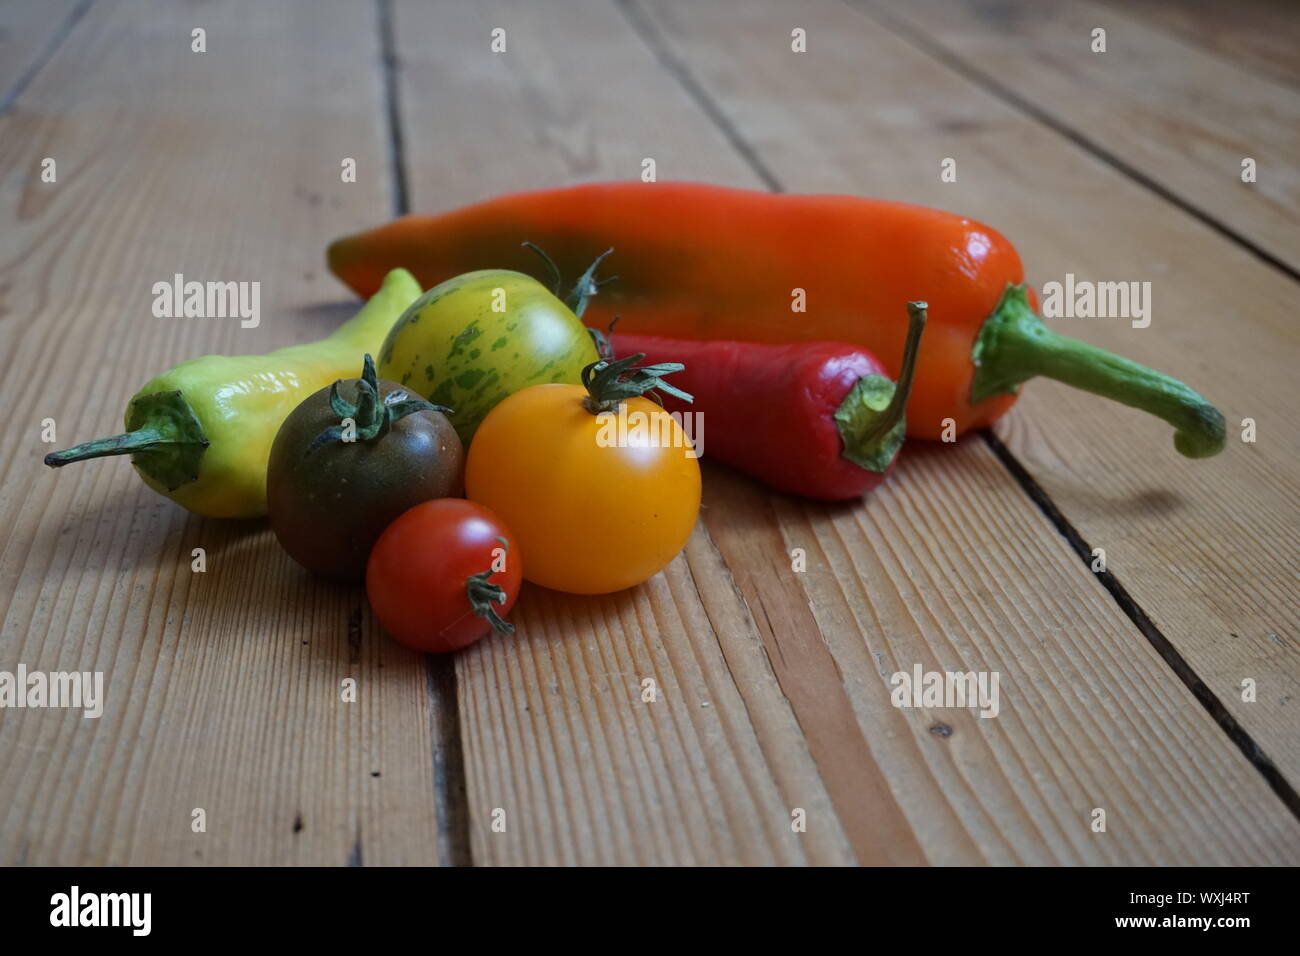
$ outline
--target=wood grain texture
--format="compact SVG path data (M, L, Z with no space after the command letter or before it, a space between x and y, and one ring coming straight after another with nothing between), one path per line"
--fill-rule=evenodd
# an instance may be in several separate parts
M69 23L85 5L85 0L10 0L0 6L0 105L8 103L17 92L17 88L38 68L57 43Z
M1188 42L1215 52L1242 67L1300 87L1300 59L1295 55L1300 46L1300 20L1292 0L1236 0L1229 4L1214 0L1105 0L1106 6L1114 13L1128 19L1138 20L1176 35Z
M971 214L994 221L1018 242L1031 280L1063 279L1066 273L1098 278L1151 280L1155 313L1150 329L1136 329L1122 320L1057 320L1058 328L1184 378L1221 406L1229 425L1229 447L1218 459L1190 464L1157 443L1142 415L1121 408L1105 411L1057 386L1034 387L1025 408L1044 402L1044 414L1014 414L999 424L999 432L1091 545L1103 548L1126 588L1294 785L1300 782L1300 737L1295 732L1300 694L1300 607L1295 586L1300 572L1300 523L1294 505L1300 494L1290 370L1300 349L1300 327L1291 319L1298 284L1103 166L1066 157L1072 150L1043 136L1041 148L1016 135L1017 149L1005 151L1005 203L983 203L973 189ZM1234 85L1221 76L1217 96L1237 99L1234 113L1267 116L1279 93L1268 84ZM1003 113L972 90L962 97L947 91L929 101L928 110L946 115L958 103L973 118ZM1049 199L1064 182L1093 201L1071 205L1067 229ZM1165 51L1165 71L1185 70L1190 85L1203 82L1197 60ZM972 130L931 149L986 148L987 138ZM1268 424L1270 434L1249 445L1241 441L1245 419ZM1258 700L1242 702L1242 681L1257 681ZM1282 91L1290 109L1300 115L1300 92ZM1044 197L1043 203L1012 202L1011 191ZM1284 163L1287 178L1297 176L1293 148ZM1169 156L1167 182L1178 182L1177 160ZM980 170L983 189L992 167ZM1247 236L1263 236L1243 222Z
M91 462L53 474L41 466L40 421L54 417L60 444L117 429L127 397L159 368L206 351L254 352L321 336L354 310L319 261L328 238L389 218L394 170L403 171L415 210L442 210L507 189L639 175L644 156L657 159L659 175L758 186L774 173L791 188L891 193L976 212L1025 240L1029 268L1107 275L1127 259L1161 274L1158 315L1238 315L1252 336L1196 319L1138 332L1092 325L1079 333L1237 395L1273 436L1210 465L1178 462L1160 425L1052 387L1033 388L1001 433L1085 531L1105 543L1114 569L1223 697L1243 671L1261 675L1261 703L1236 712L1271 752L1289 758L1287 681L1294 672L1294 523L1294 445L1285 375L1295 345L1289 282L911 46L905 36L838 4L783 7L764 3L394 3L401 164L391 162L377 7L338 0L94 3L0 121L0 403L0 669L104 670L108 705L97 722L64 711L0 710L0 863L433 864L463 839L480 864L1300 863L1300 828L981 440L910 448L892 479L862 505L825 508L775 494L706 462L704 515L681 557L641 588L591 600L526 587L513 639L491 638L454 659L457 707L446 707L444 674L380 634L359 591L324 588L291 563L261 522L202 522L146 490L123 462ZM261 280L263 324L152 318L150 285L178 272L195 279ZM916 666L999 672L1001 714L891 707L889 675ZM934 170L950 149L962 159L960 183L940 188ZM461 755L440 750L455 725L462 735L466 793L452 776ZM809 56L790 59L790 26L810 26ZM58 184L39 182L41 157L58 158ZM358 704L339 703L342 678L358 679ZM489 52L490 29L507 29L508 54ZM358 160L358 183L339 182L342 157ZM208 30L208 53L189 52L193 27ZM1088 829L1094 807L1107 809L1108 833ZM190 572L192 548L206 548L208 572ZM1219 265L1233 287L1215 288L1205 263ZM192 808L207 810L207 833L190 831ZM791 831L793 809L807 812L807 832Z
M931 863L1256 861L1300 859L1297 824L1162 662L981 442L919 451L866 506L830 510L767 494L721 468L706 467L705 516L682 557L640 590L591 602L530 589L517 605L518 638L486 641L457 660L475 862L874 862L922 858ZM861 80L844 71L834 92L799 85L782 68L791 24L771 6L618 7L592 1L544 11L523 3L397 5L403 131L414 212L432 211L507 189L639 175L642 156L655 157L661 178L704 178L753 187L762 182L722 128L664 66L637 22L648 17L673 37L674 49L713 65L699 75L744 116L772 119L751 141L764 158L798 128L775 85L800 90L802 114L849 129L870 161L889 125L853 100ZM1001 670L1013 687L1000 720L890 707L888 674L915 664ZM1088 812L1102 804L1120 810L1124 839L1099 838L1088 831ZM839 48L859 50L873 30L867 20L843 8ZM822 152L805 160L860 171L872 165ZM790 840L790 808L809 809L810 831ZM649 675L665 692L659 704L642 704L637 687ZM792 547L809 549L810 572L790 571ZM508 53L489 53L489 31L506 28ZM924 68L891 80L900 92L928 76ZM506 832L490 830L496 809L505 810Z
M644 6L694 77L790 190L875 194L959 211L994 225L1017 242L1032 282L1072 273L1094 279L1151 278L1156 313L1149 329L1118 320L1057 320L1063 331L1143 361L1191 383L1220 404L1232 428L1230 446L1219 458L1189 463L1172 451L1168 427L1141 413L1046 382L1032 384L998 430L1090 545L1105 548L1110 568L1232 713L1294 783L1300 778L1300 740L1294 732L1298 693L1296 665L1296 435L1288 382L1299 329L1289 318L1294 282L966 79L880 24L841 4L820 2L803 7L798 22L809 31L809 53L785 59L772 57L774 6L756 3L722 12L661 3ZM1244 446L1235 423L1249 416L1268 423L1273 437ZM958 158L957 183L941 183L937 173L944 157ZM1248 676L1259 682L1257 702L1241 701L1241 681Z
M589 600L528 588L513 614L520 632L511 640L488 640L458 657L473 859L477 863L724 863L737 864L850 863L854 860L797 723L757 648L737 648L726 658L699 598L692 567L681 557L662 576L628 594ZM395 8L403 134L412 208L421 212L451 207L507 190L559 182L638 175L644 156L656 156L664 175L705 178L749 176L720 133L695 117L694 134L703 149L664 149L690 105L611 6L598 0L554 9L525 4L398 3ZM798 837L789 828L793 807L807 809L818 824ZM725 568L713 559L698 574L710 575L710 588L731 587ZM649 676L659 686L660 702L642 703L640 681ZM506 30L507 54L490 53L491 29ZM492 813L505 811L506 832L492 832ZM748 619L733 597L727 621ZM687 552L700 549L698 529Z
M6 369L0 396L9 412L0 426L0 668L104 671L107 708L98 721L60 710L5 710L0 719L0 860L12 864L334 864L436 861L432 718L425 662L377 633L359 590L330 590L312 581L284 555L263 523L202 522L144 488L125 461L98 461L53 472L41 465L40 421L53 417L61 444L119 430L126 401L141 383L178 360L212 351L255 352L324 335L352 310L323 273L321 238L389 208L374 10L354 3L228 1L197 6L160 2L94 5L0 123L0 349ZM262 324L242 330L237 320L157 319L151 315L152 284L180 272L188 278L262 282ZM44 155L58 159L58 183L41 184L37 166ZM340 703L340 682L347 676L358 682L357 704ZM340 161L357 158L359 182L340 183ZM190 30L207 29L207 53L191 53ZM190 571L195 546L207 549L207 572ZM207 833L191 832L191 810L206 810Z
M1123 16L1111 7L1089 3L1034 3L1029 0L920 0L901 6L875 2L873 9L895 22L906 23L950 59L1041 111L1106 155L1257 246L1295 272L1300 269L1300 91L1198 47L1169 32ZM1106 28L1106 52L1091 52L1091 30ZM1255 159L1258 181L1246 183L1241 180L1243 158Z
M805 547L809 570L801 579L821 634L851 699L861 728L933 863L1149 863L1213 859L1238 862L1295 859L1300 852L1297 826L1249 771L1155 655L1114 612L1109 597L1096 587L1080 587L1075 558L1044 526L1021 519L1019 490L1006 485L1001 467L985 449L971 445L962 467L954 472L950 448L920 445L901 462L895 475L865 506L830 509L769 494L786 548ZM978 718L971 711L895 709L890 702L888 676L921 664L925 670L990 671L1000 673L1002 710L995 719ZM1113 843L1079 826L1096 806L1106 809ZM728 501L745 500L736 485L725 489ZM1250 823L1232 822L1249 805ZM1252 830L1270 834L1256 842ZM771 574L762 586L777 587Z

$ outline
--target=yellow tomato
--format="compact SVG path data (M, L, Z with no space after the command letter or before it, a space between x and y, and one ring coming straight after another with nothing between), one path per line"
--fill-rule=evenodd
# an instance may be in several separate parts
M544 384L520 390L496 406L482 422L470 448L465 475L467 496L495 512L512 531L526 559L525 578L546 587L577 594L605 594L635 585L658 573L682 549L694 525L700 504L701 481L698 463L680 423L650 400L639 397L625 399L616 411L595 414L586 407L587 389L576 385Z

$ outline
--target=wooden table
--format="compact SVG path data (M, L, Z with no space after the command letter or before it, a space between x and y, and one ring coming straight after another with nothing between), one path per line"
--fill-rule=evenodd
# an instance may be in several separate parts
M8 864L982 864L1271 864L1300 862L1300 634L1295 376L1300 292L1300 18L1284 4L1035 3L1031 0L810 3L574 0L567 2L11 0L0 6L0 431L0 669L103 671L107 702L98 721L66 710L0 710L0 862ZM258 352L322 336L357 306L322 266L327 241L407 210L441 211L507 190L637 176L650 156L659 176L762 188L888 196L968 213L1015 238L1031 279L1151 280L1154 322L1063 320L1068 332L1182 377L1222 406L1230 447L1213 461L1181 460L1161 422L1049 382L1034 383L1009 418L954 445L913 444L889 483L859 506L821 507L770 492L721 466L706 465L703 517L683 554L644 587L591 600L526 588L514 616L520 631L443 660L410 654L379 631L360 591L323 587L289 561L263 523L200 520L147 490L120 460L45 470L42 420L55 419L59 446L116 430L127 398L155 372L202 352ZM151 285L175 275L262 282L262 324L153 317ZM894 709L889 676L923 669L999 672L1002 711L992 720L965 709ZM943 159L957 159L957 182L940 181ZM356 703L339 700L344 678L357 681ZM642 702L643 678L657 681L659 700ZM1241 181L1243 158L1257 161L1257 182ZM805 549L807 571L791 571L792 549ZM343 159L356 160L357 182L342 182Z

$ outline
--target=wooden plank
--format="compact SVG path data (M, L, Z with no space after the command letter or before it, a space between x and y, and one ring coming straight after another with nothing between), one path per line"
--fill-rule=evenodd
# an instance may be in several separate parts
M581 599L528 588L513 615L520 632L510 640L489 640L457 656L473 857L475 863L735 863L739 864L850 863L854 858L797 724L757 646L737 647L725 656L696 588L725 589L733 600L720 610L729 622L750 619L699 529L689 548L702 564L680 559L647 586L603 599ZM506 190L552 182L639 175L642 157L655 156L662 175L702 178L749 175L718 132L693 116L697 151L678 149L671 131L692 108L615 10L598 0L557 9L519 3L395 5L402 124L413 209L450 208ZM817 823L804 835L792 833L790 812L803 806ZM641 703L641 681L657 680L660 702ZM490 53L490 30L505 29L507 53ZM492 832L492 812L505 810L506 832Z
M885 488L863 506L827 509L771 495L718 467L706 467L705 516L683 555L654 581L627 594L587 601L530 588L517 607L518 637L485 641L457 659L474 859L490 863L822 862L924 859L932 863L1260 861L1300 858L1296 824L981 442L915 451ZM655 157L661 178L703 178L756 187L761 180L631 28L644 14L590 1L558 9L502 2L474 6L398 4L403 129L414 210L431 212L508 189L638 175L642 156ZM769 88L789 42L788 16L744 6L682 5L652 11L678 48L715 65L709 88L727 87L728 105L775 121L755 141L766 150L788 134L790 98ZM1000 671L1008 683L1002 719L892 708L887 675L915 664ZM844 123L842 102L816 88L802 106L822 122ZM869 23L846 10L835 45L853 52L868 40ZM1087 814L1098 804L1114 809L1110 837L1090 834ZM810 831L790 840L790 808L809 808ZM654 676L665 696L657 705L640 703L642 676ZM788 570L793 546L809 550L808 573ZM507 29L507 54L488 52L491 28ZM506 810L507 832L491 832L492 812ZM915 74L891 80L907 89ZM872 128L854 130L872 144Z
M1087 3L1045 4L1014 0L992 4L969 0L924 0L904 7L880 3L873 8L890 20L908 24L943 54L1046 114L1152 184L1252 243L1296 273L1300 267L1300 171L1300 90L1257 74L1164 31L1124 17L1112 9ZM1095 54L1089 47L1093 28L1106 28L1107 51ZM1257 182L1243 183L1243 159L1255 160Z
M1220 403L1229 423L1230 447L1220 458L1190 467L1165 446L1162 454L1136 413L1105 414L1058 387L1042 388L1046 413L1011 417L998 429L1090 544L1105 548L1123 583L1232 713L1279 764L1294 786L1300 779L1300 739L1295 734L1294 700L1300 699L1294 642L1300 611L1295 595L1300 529L1293 504L1297 497L1296 432L1290 416L1290 358L1300 344L1300 329L1288 318L1297 284L1111 171L1082 159L1066 166L1065 148L1046 135L1036 163L1022 142L1005 164L1005 189L1053 196L1065 181L1090 199L1072 211L1071 229L1063 230L1057 215L1025 217L1030 204L988 203L969 207L976 217L1004 216L1007 234L1018 237L1030 277L1149 277L1160 312L1147 330L1125 322L1076 320L1066 331L1181 376ZM1240 441L1247 418L1271 423L1272 437L1250 445ZM970 116L979 116L988 98L970 93L960 101ZM1250 677L1260 685L1257 702L1242 702L1242 681ZM946 115L954 105L936 96L931 108ZM1290 93L1291 109L1300 108L1300 94ZM1075 454L1076 442L1091 454Z
M1300 21L1292 0L1235 0L1230 4L1209 0L1106 0L1106 6L1114 13L1128 19L1138 20L1173 33L1188 42L1209 49L1247 69L1264 73L1293 86L1300 86L1300 60L1295 53L1300 47Z
M290 562L263 523L199 521L144 488L124 462L95 462L52 473L41 464L40 421L55 418L61 443L117 431L127 398L156 371L203 352L255 352L320 337L350 312L320 264L323 238L390 209L375 11L347 2L226 0L195 7L157 2L94 5L0 123L0 167L5 171L0 236L0 348L12 373L0 382L4 455L0 472L0 668L104 671L106 705L98 721L59 710L6 710L0 721L0 860L13 864L316 864L430 862L437 860L431 702L424 660L379 635L358 589L325 589ZM180 272L188 278L262 282L262 323L254 330L223 320L159 320L150 315L151 284ZM57 184L39 182L39 159L57 158ZM358 182L342 184L339 164L346 155L358 161ZM357 680L358 704L340 703L340 681ZM207 549L207 573L191 573L191 548ZM207 53L191 53L191 29L207 30ZM191 832L192 809L206 810L206 833Z
M785 59L770 52L788 17L761 3L726 11L687 10L682 4L644 6L699 82L785 185L792 190L875 194L956 210L993 224L1018 243L1031 280L1075 274L1098 279L1151 278L1159 311L1148 329L1134 329L1129 322L1077 320L1064 330L1182 377L1219 402L1232 426L1232 445L1217 459L1190 463L1173 452L1167 428L1139 413L1048 383L1035 383L998 431L1091 545L1105 548L1112 571L1232 714L1294 783L1300 778L1300 749L1293 712L1300 695L1294 664L1297 470L1289 382L1298 329L1289 318L1295 285L1281 274L914 47L841 4L821 3L801 8L798 24L809 31L809 54ZM1237 423L1248 416L1267 423L1271 436L1249 446L1238 441ZM945 156L959 159L957 183L940 182L939 165ZM1241 681L1248 676L1259 682L1258 701L1241 701Z
M845 864L854 859L791 715L774 707L780 690L754 647L738 649L735 662L724 658L711 617L702 611L697 593L726 574L698 531L689 549L703 552L701 570L681 559L643 588L600 599L579 599L529 587L516 611L517 642L491 640L458 659L474 861L486 864ZM816 823L807 835L795 835L789 826L793 807L804 807ZM756 683L767 711L755 713L739 687L743 676ZM642 680L656 681L658 700L643 702ZM504 809L507 831L492 832L492 815ZM732 591L727 613L741 619L745 611ZM755 725L767 731L761 747L755 736ZM910 838L906 831L893 837L901 844Z
M30 78L57 43L70 22L85 5L84 0L11 0L0 6L0 109L17 93L17 88Z
M1300 830L1159 661L1118 615L1099 588L1080 588L1074 556L1019 512L1022 500L991 455L974 446L954 473L952 449L919 444L865 508L830 509L769 495L787 554L794 546L807 548L810 571L800 578L811 608L859 722L932 862L1142 864L1189 860L1300 859ZM996 719L981 719L967 711L894 709L887 676L921 664L924 669L999 672L1003 709ZM709 517L709 533L732 537L739 554L760 551L763 538L750 526L725 514ZM1106 808L1112 842L1098 839L1085 825L1094 807ZM741 481L714 496L720 502L746 501ZM775 572L750 583L761 595L780 588ZM1219 829L1243 811L1250 816L1228 836ZM840 692L833 685L820 691L828 699Z

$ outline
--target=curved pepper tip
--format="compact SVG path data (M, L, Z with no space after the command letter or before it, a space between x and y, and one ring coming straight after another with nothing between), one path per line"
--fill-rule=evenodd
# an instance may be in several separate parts
M1226 445L1226 425L1224 417L1217 407L1207 402L1190 407L1187 413L1192 422L1192 427L1179 428L1175 433L1174 440L1175 447L1178 452L1188 458L1207 458L1219 454Z
M991 315L985 320L971 352L975 371L969 402L973 405L995 395L1016 393L1020 384L1035 376L1044 376L1142 410L1163 419L1175 428L1174 447L1189 459L1211 457L1225 448L1225 421L1218 409L1182 382L1128 359L1048 329L1028 302L1024 285L1008 285Z

